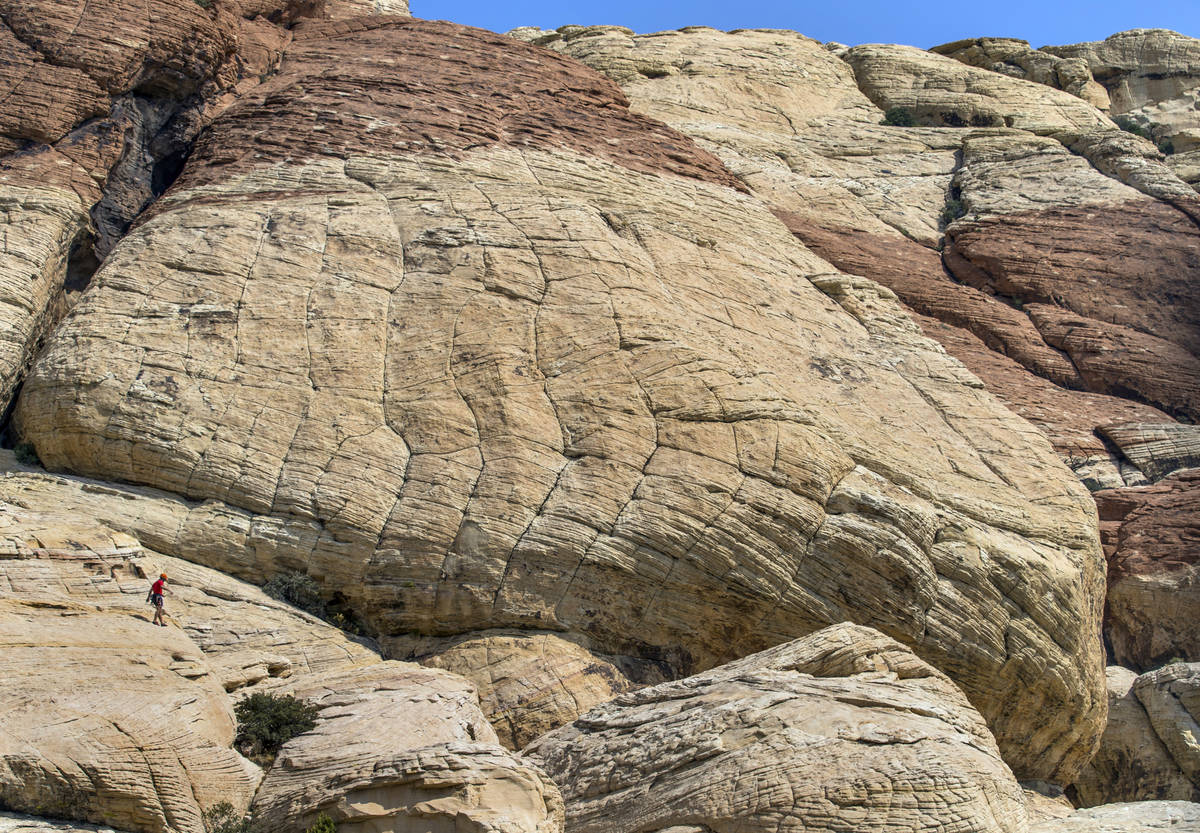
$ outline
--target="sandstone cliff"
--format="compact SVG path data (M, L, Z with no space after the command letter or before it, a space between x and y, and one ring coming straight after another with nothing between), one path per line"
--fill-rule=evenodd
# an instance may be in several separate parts
M552 831L639 800L661 730L612 740L627 720L653 727L663 698L690 691L698 719L790 725L837 700L866 745L882 708L910 715L886 727L885 783L958 783L952 799L925 785L894 823L1025 831L1028 819L1012 775L1107 798L1187 798L1188 762L1167 794L1125 785L1105 760L1120 733L1106 724L1104 629L1114 659L1141 672L1171 659L1200 660L1194 554L1200 398L1200 198L1188 160L1200 71L1192 38L1144 29L1092 44L1034 50L1021 41L982 38L936 48L823 45L794 32L695 28L643 36L613 25L499 33L410 18L403 0L152 0L138 13L116 0L0 3L0 223L0 403L12 413L4 434L31 466L5 456L0 498L13 533L0 575L13 589L1 630L14 674L53 648L87 685L48 707L44 675L0 689L3 705L26 717L3 724L0 799L10 809L141 831L195 833L219 783L274 830L300 830L326 813L347 833L375 831L425 813L492 831ZM823 686L738 662L838 623L921 673ZM265 776L231 749L230 699L257 688L294 692L322 705L322 724ZM271 602L221 573L258 583L291 571L306 574L377 641L357 641ZM146 556L189 580L185 631L145 633L128 598ZM705 819L798 817L795 773L773 774L774 787L737 792ZM662 825L707 825L683 812L689 788L663 778L654 797ZM877 809L868 784L822 786L850 798L838 822ZM678 761L748 734L704 723ZM596 797L593 768L611 739L624 770ZM372 728L406 712L423 728L388 746ZM712 762L712 773L756 771L766 745ZM944 732L966 747L953 765L930 760ZM497 740L514 749L534 741L559 784ZM155 660L127 663L119 647L144 638ZM79 718L95 729L63 738L50 727ZM792 809L761 797L788 787ZM171 718L129 724L126 710ZM954 708L924 714L931 696ZM184 745L175 761L149 753Z

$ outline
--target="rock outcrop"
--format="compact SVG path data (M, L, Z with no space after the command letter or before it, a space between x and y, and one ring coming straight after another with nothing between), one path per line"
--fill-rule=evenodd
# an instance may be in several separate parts
M1200 470L1188 468L1155 484L1136 488L1106 490L1095 493L1101 520L1101 532L1109 562L1106 629L1114 661L1137 670L1147 670L1173 659L1200 661L1200 597L1197 579L1200 568L1196 545L1200 537Z
M926 334L937 340L1012 408L1041 428L1082 481L1092 490L1144 485L1189 464L1187 429L1172 418L1196 419L1195 287L1197 198L1149 142L1112 126L1085 101L1047 93L1037 68L1084 60L1025 54L1019 43L983 41L954 45L1029 65L1009 78L906 48L869 46L830 50L793 33L704 30L638 36L617 27L566 27L556 32L521 30L513 34L575 56L619 81L635 109L662 119L713 151L814 251L845 272L867 276L891 288ZM929 107L918 123L943 124L937 106L953 114L954 129L880 124L883 107L916 107ZM1026 108L1024 129L971 127L1022 109L1025 99L1040 99L1040 108Z
M1138 674L1117 665L1107 668L1109 707L1108 720L1098 752L1085 767L1071 788L1073 798L1082 808L1112 803L1141 802L1157 800L1200 801L1200 788L1185 776L1169 750L1157 734L1136 689Z
M57 2L50 0L0 0L0 187L0 216L4 221L5 245L0 254L0 407L5 407L45 337L74 301L98 265L141 212L173 182L200 131L236 95L273 72L299 18L407 14L406 0L245 0L201 3L194 0L150 0L135 5L117 0Z
M462 26L383 20L299 26L276 74L220 114L175 183L112 253L25 383L15 421L50 468L154 487L203 504L186 510L223 518L219 542L187 543L189 557L260 580L295 562L349 602L377 633L445 636L498 627L578 632L599 652L664 662L684 674L848 618L872 624L901 639L956 678L993 726L1009 759L1024 777L1067 778L1088 757L1102 722L1101 658L1094 635L1102 580L1090 500L1035 431L1006 410L909 322L889 291L845 275L808 251L718 158L675 130L629 109L616 85L567 58ZM477 96L481 68L507 66L487 76L492 95ZM1031 740L1024 715L1047 715Z
M963 63L1012 77L1042 84L1070 93L1103 111L1109 110L1111 106L1108 91L1093 78L1088 61L1081 57L1062 57L1043 50L1032 49L1027 41L1013 38L989 38L985 37L962 40L934 47L929 51L953 58Z
M249 809L272 830L302 830L312 808L334 815L346 829L408 814L432 824L473 824L480 833L561 833L561 798L543 773L500 747L478 704L473 686L462 677L409 663L385 662L359 641L213 570L142 550L137 541L77 514L34 512L0 503L0 733L0 800L7 807L38 815L99 822L137 833L203 833L202 812L227 801L239 812ZM231 698L262 690L298 695L319 707L318 727L288 743L267 776L231 748L234 728ZM172 577L167 609L174 627L153 627L144 601L148 575L163 569Z
M952 683L902 646L867 628L839 625L691 678L629 693L540 739L529 748L563 790L569 829L583 833L671 829L778 831L857 828L921 830L952 824L964 831L1025 831L1026 819L1022 792L1001 760L983 721Z
M486 632L448 640L426 640L432 643L404 652L415 654L422 664L454 672L473 682L479 693L481 707L497 733L502 744L511 749L520 749L538 737L573 720L594 706L608 701L636 686L622 670L611 662L590 652L583 646L553 633L519 632ZM387 644L389 652L396 653L395 644Z
M860 89L883 111L899 106L911 112L918 123L930 126L966 127L1010 127L1042 134L1064 131L1084 131L1111 126L1111 122L1093 106L1068 93L1041 88L1037 85L965 65L948 57L908 46L870 44L849 48L843 57L852 66Z
M557 789L542 771L499 748L496 736L480 711L473 685L457 675L400 662L384 662L366 668L304 677L282 690L321 708L317 728L284 744L255 798L255 816L269 831L304 831L322 814L332 819L341 833L356 833L418 825L428 829L469 830L481 833L563 833L563 805Z

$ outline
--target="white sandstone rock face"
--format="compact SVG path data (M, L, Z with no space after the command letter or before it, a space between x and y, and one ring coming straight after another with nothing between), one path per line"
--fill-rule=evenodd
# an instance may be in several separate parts
M914 326L891 292L838 271L801 245L765 204L685 136L623 109L620 90L577 63L505 38L436 22L305 23L276 74L214 124L178 184L118 246L25 385L15 420L50 468L172 492L134 497L79 488L72 497L147 528L151 515L174 521L152 531L154 546L255 581L297 567L348 602L377 634L441 637L499 628L554 630L584 638L595 652L665 663L674 675L693 672L846 619L879 626L952 675L986 716L1021 776L1068 779L1090 754L1104 711L1097 626L1103 579L1091 500L1035 429L1012 414ZM836 55L798 36L754 33L743 41L703 31L716 44L769 44L787 73L836 79L839 114L875 130L879 116ZM481 104L478 65L519 54L503 83L528 76L526 86ZM773 123L829 111L817 84L799 85ZM412 91L416 79L446 98L444 110ZM954 150L944 146L935 176L949 175ZM748 124L762 105L737 99ZM357 102L364 121L334 117ZM574 118L579 130L546 131ZM597 123L609 131L581 144Z
M344 19L365 15L410 16L409 0L326 0L326 16L331 19Z
M911 47L898 45L869 44L850 48L843 57L853 68L860 88L880 108L902 107L910 110L919 123L950 126L1011 127L1042 134L1060 131L1111 128L1113 124L1096 108L1068 93L963 64L951 58Z
M512 32L512 36L528 39L587 63L621 85L633 110L660 119L697 140L771 205L828 223L884 236L907 237L935 246L940 236L939 222L963 137L978 130L882 126L883 112L859 90L851 66L820 43L793 31L744 30L728 33L702 27L639 36L621 27L564 27L556 32Z
M838 275L802 248L768 212L732 191L622 171L562 154L494 152L449 162L370 159L267 170L187 196L127 237L30 382L17 417L47 463L226 502L174 507L213 520L213 537L189 536L172 550L241 575L264 577L296 563L350 600L383 633L553 622L588 633L608 653L674 650L678 669L702 667L847 617L878 622L957 675L1003 737L1017 736L1018 668L1035 655L1061 667L1036 697L1085 717L1046 721L1018 765L1046 773L1080 764L1103 703L1095 694L1099 648L1083 637L1098 614L1100 573L1089 500L1033 428L1013 417L912 326L890 295L864 285L828 300ZM322 346L282 375L273 368L312 338ZM129 317L130 291L158 312ZM707 238L679 237L701 215ZM82 378L91 406L71 405ZM997 585L1025 612L1011 617ZM787 375L748 373L783 362ZM710 317L715 292L727 313Z
M626 694L537 741L526 751L542 762L565 796L568 829L581 833L682 829L789 832L819 829L924 830L950 826L963 831L1026 831L1023 793L1002 761L982 719L950 681L900 645L868 628L840 625L693 677Z
M983 37L953 42L932 48L931 52L948 56L963 63L1013 77L1035 82L1068 92L1104 111L1110 109L1111 104L1107 90L1093 78L1086 59L1078 57L1063 58L1042 50L1032 49L1027 41L1010 38L995 38Z
M5 597L0 602L0 799L6 807L35 814L102 822L140 833L202 833L201 811L225 800L245 810L262 775L231 748L235 728L230 701L198 646L180 629L154 627L144 618L131 617L63 591L61 584L114 586L127 566L132 542L127 536L78 520L37 514L29 519L15 507L5 506L0 515L5 540L0 560ZM147 584L138 582L143 598Z
M408 663L385 662L359 641L244 584L207 568L142 550L136 540L75 512L46 513L0 504L0 801L30 813L105 822L136 833L202 833L201 812L225 800L283 829L291 829L300 813L297 802L337 803L370 830L369 818L388 819L402 814L393 803L407 790L416 790L409 810L425 819L470 820L489 833L561 833L561 799L546 777L499 746L479 706L473 685L462 677ZM319 729L292 740L259 790L261 771L230 748L235 733L230 692L236 697L263 690L294 694L321 707ZM145 600L149 578L162 570L169 574L168 628L153 627ZM392 802L385 810L367 808L376 788Z
M456 675L407 663L385 662L363 669L308 677L282 690L321 708L317 728L284 744L255 799L256 816L271 831L305 830L323 813L333 819L341 833L365 833L386 829L472 830L481 833L562 833L564 808L557 789L542 771L500 748L479 706L473 685Z
M1029 833L1179 833L1200 828L1200 804L1180 801L1142 801L1126 803L1118 803L1081 810L1069 816L1060 819L1046 820L1032 826Z
M1180 772L1200 790L1200 663L1172 663L1139 677L1133 686L1135 694L1144 707L1155 733L1169 751Z
M40 187L8 182L0 175L0 224L3 228L4 245L0 251L0 403L6 406L33 358L37 342L62 313L62 292L72 245L89 225L87 207L78 195L66 188Z
M1092 74L1108 88L1115 113L1123 113L1149 104L1171 100L1190 90L1200 86L1200 40L1167 29L1136 29L1114 34L1103 41L1061 46L1044 46L1042 51L1061 57L1077 57L1086 61Z

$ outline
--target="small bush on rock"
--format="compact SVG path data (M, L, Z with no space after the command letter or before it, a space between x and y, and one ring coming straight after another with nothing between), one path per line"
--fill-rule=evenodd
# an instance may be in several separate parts
M244 816L238 813L229 802L221 802L203 812L203 824L207 833L257 833L257 826L250 815Z
M330 817L322 813L317 818L313 825L307 828L306 833L337 833L337 827Z
M254 693L234 706L238 726L235 744L242 754L260 764L269 765L280 748L289 740L314 728L318 711L317 707L288 695L276 695L268 693ZM244 833L244 831L232 831L229 833Z
M908 109L900 106L894 106L885 111L884 118L880 124L893 126L910 127L915 125L915 119L912 112Z
M34 446L28 442L20 442L13 449L16 460L23 465L37 466L41 466L41 462Z
M948 225L958 218L963 216L966 211L964 203L960 199L952 198L947 201L942 212L941 217L943 227Z
M321 618L326 618L326 606L322 598L319 585L307 574L296 572L275 575L263 585L263 591L271 597L285 602Z

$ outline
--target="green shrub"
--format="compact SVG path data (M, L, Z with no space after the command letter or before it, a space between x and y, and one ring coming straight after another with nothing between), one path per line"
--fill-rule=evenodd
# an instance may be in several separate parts
M915 126L915 119L913 114L909 109L899 106L894 106L885 111L884 118L880 123L885 125L907 127Z
M258 762L268 766L280 748L289 740L314 728L318 711L317 707L288 695L276 695L268 693L254 693L235 705L234 709L238 724L235 744L241 753Z
M257 833L257 826L251 816L241 816L229 802L221 802L203 812L203 824L207 833Z
M1175 153L1175 148L1172 140L1168 138L1162 140L1157 143L1158 149L1165 155L1171 155Z
M202 8L207 10L211 8L213 4L214 0L194 0L195 3Z
M946 226L966 213L966 209L964 204L960 199L954 198L949 198L946 203L941 214L942 225Z
M285 602L321 618L326 617L326 605L322 598L319 585L307 574L296 572L275 575L263 585L263 591L271 597Z
M1126 115L1117 115L1114 120L1118 127L1127 132L1132 133L1148 140L1154 141L1151 132L1148 128L1143 126L1131 117Z
M313 825L307 828L306 833L337 833L337 827L330 817L322 813L317 818Z
M13 449L16 460L23 465L41 466L41 462L35 448L32 443L26 442L19 442Z

